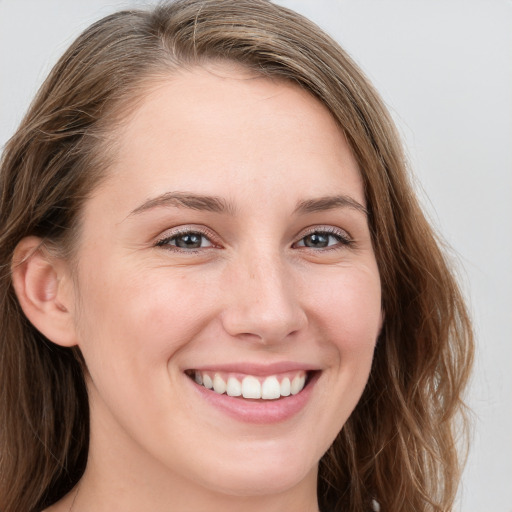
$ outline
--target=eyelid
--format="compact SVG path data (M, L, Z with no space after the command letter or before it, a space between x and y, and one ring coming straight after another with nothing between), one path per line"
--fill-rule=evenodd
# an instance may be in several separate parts
M208 239L211 243L213 247L207 247L195 250L203 250L213 248L217 248L221 246L218 235L213 231L205 226L195 225L183 225L168 229L165 232L158 236L154 243L154 247L163 247L165 242L182 235L197 233ZM192 252L195 251L191 249L186 252ZM173 247L169 245L169 249ZM180 250L178 247L176 250Z
M302 240L307 236L316 233L324 233L335 236L341 239L340 244L345 247L353 244L354 240L352 236L345 230L341 228L335 226L329 225L314 225L316 226L311 226L300 232L297 237L295 242L293 242L292 246L295 245ZM322 249L323 251L328 250L337 249L340 247L337 245L328 247ZM306 250L311 248L305 247ZM320 249L312 249L316 251Z
M316 233L326 233L336 235L342 238L347 241L353 241L353 238L347 230L335 226L329 225L316 225L303 229L297 236L297 241L311 234Z
M183 225L168 229L157 237L153 245L156 247L164 247L166 242L181 235L197 233L205 237L211 242L212 246L196 249L187 250L186 252L203 251L207 249L222 247L218 235L213 231L205 226L197 225ZM351 235L345 229L330 225L315 225L304 229L297 236L292 246L296 244L307 236L316 233L324 233L338 237L342 246L346 246L351 245L354 241ZM174 250L172 245L167 245L166 249ZM340 247L336 245L330 248L334 249ZM183 251L180 248L176 248L177 251ZM322 249L327 251L330 247Z

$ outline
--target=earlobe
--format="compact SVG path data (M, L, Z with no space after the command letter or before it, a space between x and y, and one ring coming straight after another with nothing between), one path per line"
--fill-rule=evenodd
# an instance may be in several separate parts
M19 302L25 314L29 320L42 334L55 343L64 346L72 346L77 344L72 312L72 293L71 280L66 262L50 254L43 244L41 239L36 237L25 237L17 246L14 253L11 270L13 286Z

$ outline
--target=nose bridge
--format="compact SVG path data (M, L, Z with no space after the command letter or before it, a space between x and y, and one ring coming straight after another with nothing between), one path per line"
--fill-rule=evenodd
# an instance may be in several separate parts
M304 326L306 319L305 313L302 309L291 270L277 250L268 249L249 253L231 269L232 273L229 280L233 288L231 301L224 311L224 327L231 335L252 335L266 343L271 343L281 341Z

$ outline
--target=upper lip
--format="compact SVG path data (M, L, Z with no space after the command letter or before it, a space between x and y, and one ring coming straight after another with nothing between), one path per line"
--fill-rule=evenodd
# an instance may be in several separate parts
M257 376L268 376L288 372L298 371L302 370L307 372L312 371L319 370L319 367L309 363L305 363L288 361L283 361L279 362L269 363L264 364L251 362L245 362L221 364L212 364L196 366L187 369L206 372L208 371L212 372L239 373Z

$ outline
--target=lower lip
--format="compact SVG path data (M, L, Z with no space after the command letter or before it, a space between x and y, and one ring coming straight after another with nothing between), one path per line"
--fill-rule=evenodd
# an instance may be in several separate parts
M267 424L281 422L291 418L298 413L305 407L311 396L313 388L319 377L320 372L318 371L310 375L306 385L300 393L279 399L273 400L249 400L238 397L232 397L225 394L220 394L206 388L196 383L188 377L186 377L203 399L216 408L239 421L258 424Z

